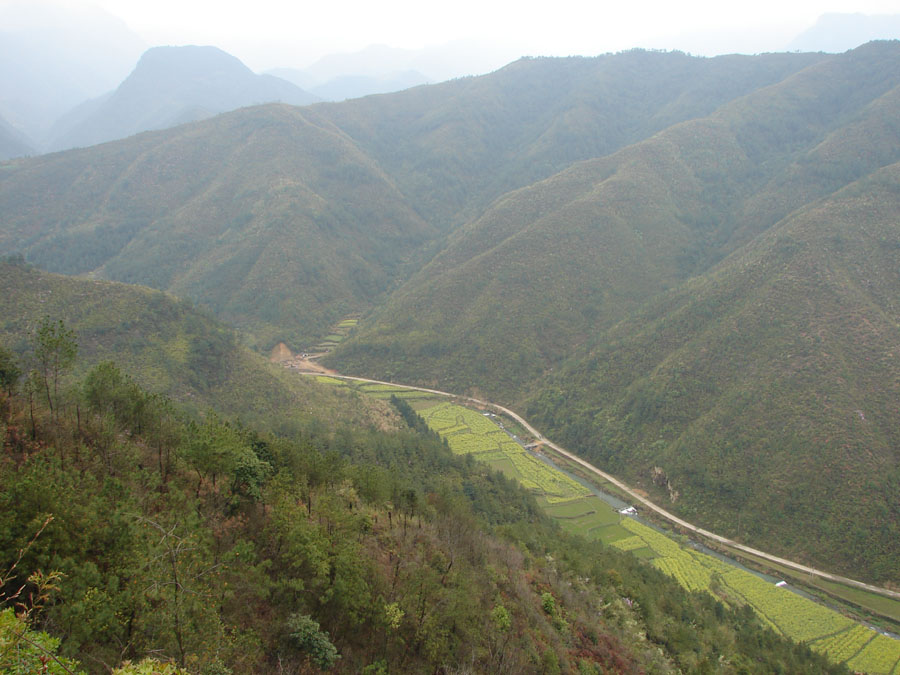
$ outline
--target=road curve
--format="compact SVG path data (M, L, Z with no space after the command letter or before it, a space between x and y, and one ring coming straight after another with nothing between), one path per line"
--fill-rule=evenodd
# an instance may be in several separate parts
M809 575L861 589L895 599L900 600L900 592L894 591L816 569L745 545L691 524L650 501L613 476L599 469L580 457L562 448L545 437L522 417L508 408L472 397L462 396L439 390L366 378L334 374L329 374L328 377L369 383L384 384L410 389L470 402L480 406L502 412L519 423L540 442L562 456L577 463L585 469L611 483L647 508L680 527L699 536ZM310 372L302 374L321 375L321 373Z

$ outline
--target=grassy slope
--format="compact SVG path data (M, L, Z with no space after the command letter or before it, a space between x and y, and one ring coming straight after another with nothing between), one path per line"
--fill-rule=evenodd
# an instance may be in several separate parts
M386 407L380 405L364 406L357 400L271 365L260 356L239 345L233 331L184 302L162 292L121 283L70 278L0 262L0 341L27 360L33 341L34 330L43 317L60 318L76 332L79 345L77 370L82 373L103 360L112 360L150 391L166 394L197 413L212 408L250 422L279 424L288 429L293 422L321 417L321 410L329 410L331 419L342 419L366 426L385 423Z
M198 301L249 335L262 350L282 339L297 350L322 333L343 313L365 308L390 286L413 251L433 231L405 203L387 176L340 131L328 123L310 123L299 108L273 106L242 110L204 123L141 135L122 141L5 165L0 172L0 212L4 213L0 244L55 272L96 274L118 280L149 285Z
M393 296L388 304L335 354L335 364L406 381L440 382L457 391L476 386L494 396L514 400L542 373L553 367L597 331L609 328L656 294L683 282L807 201L820 197L884 163L900 160L900 137L885 124L885 109L896 104L898 79L893 68L900 52L896 45L877 45L813 66L781 83L723 107L709 118L686 122L606 158L581 163L553 177L502 197L479 219L457 231L444 251ZM867 137L876 133L880 152L868 163L858 162L856 137ZM816 173L826 171L832 175L831 183L817 182ZM762 199L768 207L764 214L756 207Z
M900 582L896 565L900 550L900 454L896 421L900 412L900 372L895 355L900 351L900 282L895 275L900 263L900 229L895 216L900 205L900 164L894 164L795 214L703 276L682 286L596 339L588 355L573 359L530 406L532 414L582 453L668 497L668 488L653 487L651 467L660 466L678 497L672 508L713 528L808 561L819 562L846 573L884 581Z

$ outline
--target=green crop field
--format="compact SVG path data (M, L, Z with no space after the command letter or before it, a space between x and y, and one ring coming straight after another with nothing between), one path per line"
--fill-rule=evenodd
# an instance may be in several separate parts
M346 381L328 376L316 376L315 379L317 383L324 384L328 384L338 386L348 386Z
M361 391L366 393L375 392L385 392L412 391L416 391L390 384L363 382L357 385L357 388Z
M419 412L430 427L446 438L452 450L459 454L489 454L502 470L518 480L522 485L552 504L568 502L589 495L589 490L559 471L530 455L489 417L464 407L449 403L442 403ZM503 453L503 461L498 462L497 452Z
M444 401L418 409L428 426L445 438L453 451L459 454L471 454L520 482L537 496L539 504L568 531L595 539L643 558L690 590L710 593L729 605L748 605L773 629L795 640L808 643L811 648L856 671L887 675L900 675L900 642L880 634L825 606L801 596L714 557L686 547L671 537L632 518L623 516L569 476L536 458L512 440L493 418L476 411ZM399 389L384 385L368 385L357 389L371 395L384 395Z
M876 634L875 638L865 646L861 652L846 663L851 670L870 673L890 673L894 675L900 674L900 641L888 637L881 634Z
M809 643L811 648L827 655L837 663L845 663L854 671L894 675L900 661L900 642L880 634L825 606L777 586L753 574L732 566L714 557L684 547L663 534L628 517L621 525L633 535L611 544L624 550L640 550L643 544L653 551L652 564L673 577L686 589L710 592L730 604L749 604L763 620L775 630L797 641Z
M350 388L358 392L377 399L388 400L393 396L411 403L432 399L435 395L405 387L388 384L363 382L342 379L323 375L318 375L315 379L319 383Z

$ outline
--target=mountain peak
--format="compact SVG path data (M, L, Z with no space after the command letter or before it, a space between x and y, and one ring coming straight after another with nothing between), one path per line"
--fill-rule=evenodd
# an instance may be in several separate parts
M203 75L213 70L226 70L243 74L252 75L252 71L237 58L214 46L185 45L183 46L161 46L150 48L140 58L135 69L129 78L150 73L163 73L169 76Z
M56 150L91 145L133 135L142 131L161 129L201 119L246 106L272 102L306 105L319 99L289 82L273 76L255 74L237 58L214 46L157 46L145 52L132 72L115 91L75 108L57 124L51 148Z

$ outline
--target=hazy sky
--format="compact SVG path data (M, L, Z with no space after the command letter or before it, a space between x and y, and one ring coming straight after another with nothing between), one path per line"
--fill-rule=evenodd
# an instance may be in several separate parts
M634 47L680 49L697 54L782 50L794 35L812 25L821 14L832 12L879 14L900 14L900 0L758 0L738 4L719 0L648 0L605 2L598 0L458 0L453 3L431 3L421 0L339 0L335 2L310 2L283 0L55 0L69 6L97 5L122 19L149 44L214 44L232 53L256 70L277 66L303 67L327 52L354 51L373 43L412 49L464 39L475 39L514 55L591 55Z

